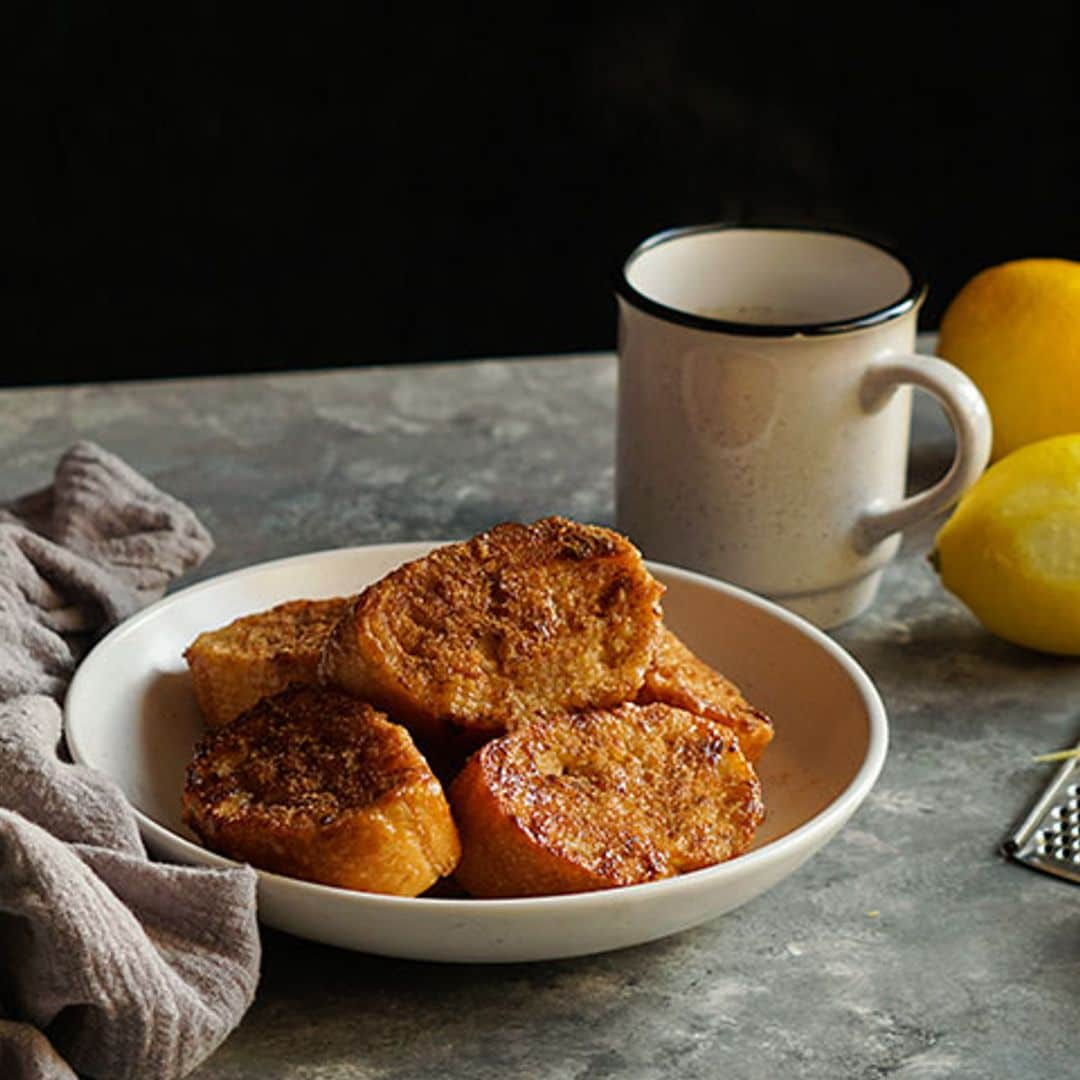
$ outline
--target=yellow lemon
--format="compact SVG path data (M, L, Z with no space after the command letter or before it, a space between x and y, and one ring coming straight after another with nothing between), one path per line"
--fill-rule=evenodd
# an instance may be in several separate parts
M944 586L961 599L990 631L1011 642L1048 653L1080 655L1080 434L1051 438L1021 448L989 468L967 492L937 536L933 558Z
M1058 434L1080 431L1080 262L1063 259L1047 258L1011 261L982 271L966 284L949 305L941 322L938 353L969 375L986 399L994 426L993 461L1024 445Z

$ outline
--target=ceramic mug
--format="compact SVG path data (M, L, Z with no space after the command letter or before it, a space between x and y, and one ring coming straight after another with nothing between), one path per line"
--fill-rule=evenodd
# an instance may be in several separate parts
M711 225L670 230L648 239L630 254L616 279L619 331L616 503L617 524L650 558L698 570L762 593L827 628L861 614L874 600L884 567L898 550L901 530L946 508L979 476L988 461L992 431L987 407L971 380L941 359L913 354L917 315L926 287L906 259L876 244L842 233L803 229ZM938 484L904 498L913 384L939 399L956 433L957 450L951 468Z

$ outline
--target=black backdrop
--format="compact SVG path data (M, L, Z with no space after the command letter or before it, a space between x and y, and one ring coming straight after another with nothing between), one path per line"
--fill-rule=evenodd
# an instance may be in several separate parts
M923 266L932 286L922 325L934 327L948 298L979 268L1020 255L1080 255L1076 160L1076 49L1071 0L994 8L918 4L861 6L842 16L819 4L778 1L758 6L703 3L558 7L525 2L488 8L296 4L285 12L195 3L118 11L103 4L48 3L13 34L7 168L17 190L8 203L8 337L1 381L8 384L396 362L610 347L614 338L611 268L635 241L662 227L716 219L826 224L891 243Z

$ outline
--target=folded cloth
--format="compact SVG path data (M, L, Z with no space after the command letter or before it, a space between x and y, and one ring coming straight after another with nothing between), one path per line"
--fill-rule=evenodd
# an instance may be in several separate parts
M118 788L103 776L63 759L60 700L78 661L100 633L162 594L170 581L205 558L213 544L191 509L158 489L117 458L91 443L78 443L61 458L52 486L0 508L0 1076L8 1080L72 1078L182 1077L207 1058L238 1022L254 996L259 964L259 942L255 918L255 874L248 868L222 871L160 864L148 859L130 806Z

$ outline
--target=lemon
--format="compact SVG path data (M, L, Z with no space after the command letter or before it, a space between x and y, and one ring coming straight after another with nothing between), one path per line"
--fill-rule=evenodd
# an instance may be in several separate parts
M990 631L1011 642L1047 653L1080 655L1080 434L1055 437L1025 446L990 467L965 494L936 538L934 561L944 586L962 600Z
M1000 459L1017 448L1054 435L1080 431L1080 262L1053 258L1016 260L986 269L970 280L950 303L941 321L938 353L972 378L988 403L994 430L992 460Z

